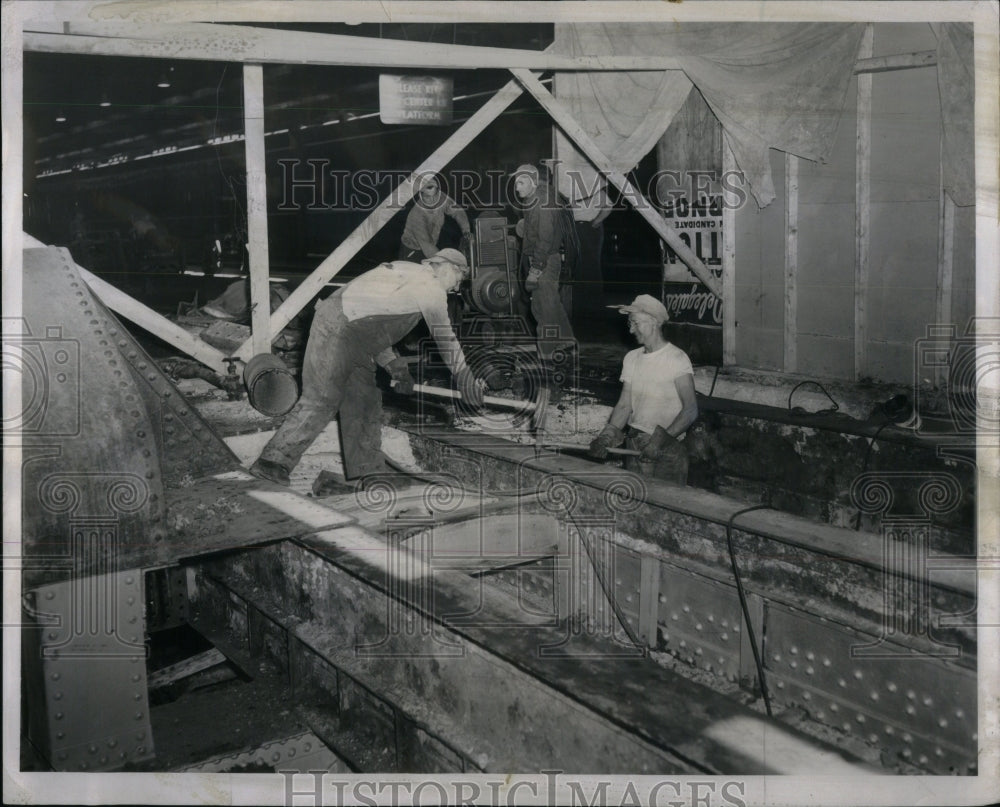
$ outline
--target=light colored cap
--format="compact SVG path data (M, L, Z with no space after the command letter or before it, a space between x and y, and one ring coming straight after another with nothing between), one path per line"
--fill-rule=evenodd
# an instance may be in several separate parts
M424 259L421 263L428 264L447 262L464 271L468 271L468 264L466 258L459 250L452 248L446 248L441 250L432 257Z
M638 313L642 313L652 317L659 323L663 323L669 319L667 311L663 303L648 294L644 294L636 297L634 301L629 305L625 306L608 306L611 308L616 308L623 314Z
M526 164L522 164L514 171L514 176L524 174L528 175L537 183L539 176L539 171L534 165Z

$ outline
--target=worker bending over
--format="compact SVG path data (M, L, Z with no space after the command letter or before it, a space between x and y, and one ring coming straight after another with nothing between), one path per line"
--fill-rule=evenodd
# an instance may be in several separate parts
M385 263L356 278L317 305L304 356L301 397L249 471L255 475L288 486L290 472L329 421L339 414L341 449L345 478L351 480L387 470L381 451L381 394L375 383L376 363L387 370L401 392L412 393L414 383L405 360L392 349L423 317L465 401L477 408L482 405L482 387L471 371L452 328L447 309L447 293L456 291L469 274L465 257L455 249L445 249L418 264L401 261Z
M614 306L628 316L629 329L641 346L625 355L620 379L623 383L621 395L613 410L608 423L590 445L591 456L604 459L610 449L625 441L627 447L641 452L638 457L626 457L626 468L658 479L687 484L688 456L683 441L686 430L697 419L698 409L690 360L684 352L663 337L662 327L669 317L662 303L649 295L639 295L630 306Z

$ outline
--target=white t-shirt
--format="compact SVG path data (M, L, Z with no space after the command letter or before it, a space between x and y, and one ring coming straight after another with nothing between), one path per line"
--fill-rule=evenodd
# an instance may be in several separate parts
M685 375L693 375L693 368L685 352L669 343L655 351L647 354L642 346L625 355L620 381L631 384L631 400L632 412L627 425L649 433L653 432L658 425L667 428L681 411L683 407L675 385L675 379Z

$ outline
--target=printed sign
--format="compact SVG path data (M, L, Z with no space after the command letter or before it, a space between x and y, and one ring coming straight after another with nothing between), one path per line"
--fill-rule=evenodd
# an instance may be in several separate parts
M452 123L453 80L449 78L440 78L421 76L403 76L382 74L379 78L380 119L382 123L395 124L446 125Z
M682 240L702 261L717 279L721 280L723 239L722 218L722 196L702 196L693 204L685 197L675 198L664 214L666 223L676 231ZM722 301L709 291L665 243L663 273L663 300L672 321L722 327Z

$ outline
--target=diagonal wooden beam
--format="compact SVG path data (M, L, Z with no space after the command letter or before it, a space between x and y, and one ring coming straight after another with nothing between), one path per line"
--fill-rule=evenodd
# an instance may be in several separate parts
M45 22L29 21L25 23L24 48L31 51L79 53L93 55L132 56L236 62L359 66L367 65L385 68L498 69L520 66L537 70L630 71L657 71L680 68L677 60L671 56L621 55L567 55L549 51L409 41L272 29L228 24L200 23L163 24L143 23Z
M76 264L77 269L93 293L109 308L129 320L206 365L221 375L225 375L228 371L224 361L225 354L204 342L150 308L139 302L124 292ZM23 237L23 249L44 248L46 244L24 232Z
M279 308L274 311L270 320L271 333L279 333L344 266L412 197L417 183L424 175L437 173L522 94L517 82L511 81L502 88L411 173L409 177L389 193L369 216L294 290ZM246 362L252 355L251 340L247 340L235 354Z
M119 289L76 264L77 269L88 286L99 299L112 310L206 365L221 375L225 375L228 371L224 361L225 354L204 342L150 308L141 303ZM47 247L45 243L24 232L23 237L23 249Z
M81 276L93 292L112 310L204 364L221 375L226 376L225 354L196 337L150 308L83 268L78 266Z
M680 258L712 293L721 298L722 291L718 282L709 269L698 257L665 222L663 218L620 171L607 158L583 129L573 118L569 110L548 91L530 71L512 67L511 71L524 88L534 97L566 134L581 150L601 173L616 187L637 211L670 246Z

